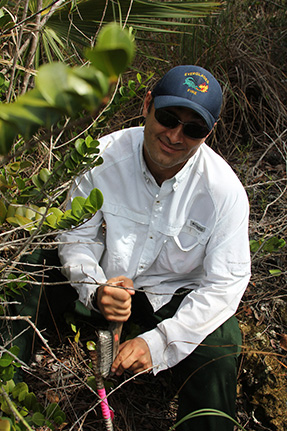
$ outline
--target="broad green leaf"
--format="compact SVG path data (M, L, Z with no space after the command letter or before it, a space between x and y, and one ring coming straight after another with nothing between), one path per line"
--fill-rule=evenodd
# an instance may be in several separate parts
M77 333L77 328L75 324L71 324L71 328L74 333Z
M277 251L285 246L286 244L285 240L281 238L275 237L274 237L267 240L263 247L264 251L270 252L271 253L275 251Z
M55 229L57 228L59 220L61 220L62 217L64 213L59 209L54 207L50 207L52 208L49 208L47 217L46 218L44 224L49 226Z
M84 139L80 138L76 140L75 144L75 148L80 155L84 156L86 153L86 151L87 147Z
M16 345L12 346L9 350L9 352L10 352L16 356L18 356L19 352L20 352L20 348Z
M0 154L2 155L6 155L9 151L13 143L15 138L17 135L17 129L11 124L6 121L4 121L0 119Z
M10 224L23 227L25 230L29 231L33 229L34 228L34 224L33 223L30 219L26 217L21 215L15 214L15 216L13 217L7 218L7 220Z
M50 207L52 208L49 208L48 213L48 215L52 214L57 217L62 217L64 213L58 208L54 207Z
M50 176L51 176L51 172L46 168L42 168L39 173L39 176L41 180L45 183L48 181Z
M94 376L91 376L87 378L87 383L95 392L97 389L97 384L96 380Z
M271 275L278 276L282 274L282 270L278 269L273 269L269 270L269 272Z
M71 158L76 164L76 165L80 163L82 161L83 157L75 150L71 152Z
M24 399L24 405L27 409L31 411L31 410L35 411L36 410L35 407L36 407L38 403L37 404L37 399L34 393L32 392L28 392L30 393L27 393Z
M35 79L36 85L41 94L47 102L51 105L63 110L63 112L67 112L72 113L76 111L78 107L73 100L72 96L67 93L69 86L68 84L69 80L68 76L69 74L69 68L63 63L50 63L44 65L40 67L37 75Z
M96 188L94 188L90 193L90 194L86 200L86 203L84 204L84 208L91 213L94 213L100 209L103 203L103 201L104 199L102 194L101 191Z
M0 224L2 224L5 220L7 212L7 209L3 201L1 199L0 201Z
M62 412L58 404L56 403L52 403L50 404L49 404L45 411L46 417L49 418L53 418L55 414L56 415Z
M250 248L251 252L255 253L259 248L261 244L261 242L259 241L254 240L250 240L249 245L250 243Z
M43 426L45 422L45 417L42 413L38 412L37 412L33 414L32 419L33 423L38 426Z
M13 380L9 380L9 382L8 380L4 386L3 384L3 387L7 394L13 393L12 392L12 391L15 386L15 384Z
M111 79L116 79L126 68L132 61L134 54L134 47L133 38L126 29L122 29L117 23L113 22L103 27L98 36L96 46L95 48L86 51L87 58L91 61L92 65L101 71L106 75L111 77Z
M25 216L26 210L27 209L23 206L20 205L16 208L15 215L24 216Z
M72 215L78 218L83 217L81 216L85 213L84 209L84 205L86 201L87 200L83 197L75 197L72 202L71 205Z
M11 430L11 426L10 421L8 418L2 417L4 418L0 418L0 431L9 431Z
M13 388L12 393L12 394L15 399L18 398L19 401L23 401L28 393L29 392L27 384L24 382L20 382Z
M53 417L53 421L58 425L60 425L66 420L66 416L64 412L61 411L60 413L59 411L57 415Z
M3 368L0 369L0 373L1 379L5 382L7 382L14 378L13 377L15 373L14 366L12 364L7 367Z
M79 67L72 69L74 75L79 78L83 80L91 86L93 90L93 93L96 97L101 98L106 95L109 89L109 81L108 77L99 70L91 66L89 67ZM75 89L78 93L84 96L90 92L89 87L82 87L84 88ZM85 88L89 91L85 94Z
M32 176L32 181L35 186L40 190L42 189L44 183L43 182L40 178L38 174Z
M26 184L26 183L22 178L18 177L14 179L16 180L15 181L19 189L19 190L23 190L25 188Z
M4 367L3 368L7 367L12 363L13 359L11 357L9 358L5 357L7 358L1 357L0 360L0 367Z
M44 207L39 207L41 208L37 208L37 211L35 208L35 219L36 221L41 220L42 220L42 216L45 214L46 210L46 208Z
M5 179L4 175L0 175L0 189L1 191L5 191L7 189L8 185L6 178Z
M44 224L49 226L53 228L54 230L57 226L57 217L53 214L51 214L47 216L45 220Z
M86 346L87 344L87 349L90 350L96 350L96 343L93 341L87 341Z
M16 162L8 164L6 169L9 174L13 175L17 174L20 169L20 162Z
M8 208L6 216L7 218L10 217L14 217L17 207L18 206L13 205L9 205Z
M29 219L31 221L35 219L35 214L36 216L35 210L34 210L31 208L26 208L25 211L25 217Z

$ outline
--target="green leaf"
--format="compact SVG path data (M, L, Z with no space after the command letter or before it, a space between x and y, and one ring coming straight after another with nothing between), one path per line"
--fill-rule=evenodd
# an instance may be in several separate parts
M86 153L87 147L84 139L80 138L76 140L75 144L75 148L80 155L84 156Z
M80 338L80 329L79 329L76 334L74 338L75 343L78 343Z
M2 368L1 366L0 369L0 378L5 382L7 382L13 378L15 372L14 367L12 364L7 367Z
M25 188L26 184L26 182L22 179L20 177L16 177L18 178L15 178L15 181L19 189L19 190L23 190Z
M41 94L48 103L53 106L57 107L65 112L73 113L73 112L77 107L73 101L73 98L67 93L68 87L69 89L68 82L69 68L63 63L50 63L44 65L40 67L37 75L35 79L36 85Z
M249 245L250 243L250 248L251 252L256 253L254 252L258 251L259 248L261 244L261 241L251 240L250 239Z
M75 324L71 324L71 328L74 333L77 333L77 328Z
M87 344L87 349L91 351L96 350L96 344L95 342L90 340L91 341L87 341L86 346Z
M75 197L72 202L71 205L72 215L78 218L82 217L83 214L85 214L84 205L86 201L87 200L83 197Z
M285 240L281 238L275 237L271 237L273 238L268 239L264 245L263 248L264 251L271 253L275 251L275 252L284 247L286 244Z
M59 411L56 417L55 415L53 419L54 421L57 425L60 425L65 421L66 417L65 413L61 411L60 413Z
M88 386L90 386L95 392L97 389L97 384L96 380L94 376L91 376L87 378L87 382Z
M45 184L48 181L50 176L51 176L51 172L46 168L42 168L39 173L39 177Z
M4 352L0 359L0 366L3 367L8 367L14 360L14 358L8 353L10 352ZM14 346L8 350L16 356L19 352L19 350L18 346Z
M19 382L14 388L12 391L12 394L15 399L18 398L19 401L23 401L28 393L28 387L26 383L24 382Z
M134 54L134 47L133 38L126 29L122 29L117 23L113 22L103 27L98 36L96 47L86 51L87 58L91 61L92 65L113 79L116 79L126 68L132 61Z
M4 417L0 418L0 431L10 431L11 429L11 424L9 419Z
M282 270L278 269L273 269L269 270L269 272L271 275L278 276L282 274Z
M56 403L53 403L49 404L45 411L46 417L49 418L53 418L55 414L56 415L57 415L62 412L58 404Z
M15 219L18 221L18 225L23 227L26 230L30 231L34 227L31 220L30 219L26 217L21 215L15 214Z
M96 188L94 188L90 193L90 194L86 200L86 202L84 205L85 210L89 211L90 213L94 213L100 209L103 203L103 201L104 199L102 194L101 191Z
M10 163L6 168L7 172L12 175L13 175L17 174L20 169L20 162L13 162L15 163Z
M33 423L38 426L43 426L45 422L45 417L42 413L38 412L37 412L33 414L32 419Z
M43 182L40 178L38 174L32 176L32 181L34 185L35 185L38 190L41 190L42 188L44 183Z
M0 154L2 155L6 155L9 151L12 145L17 134L17 130L13 125L6 121L4 121L0 119Z
M1 357L0 360L0 367L4 367L3 368L7 367L12 363L13 359L12 360L11 355L9 358L5 357L7 358Z
M30 393L27 393L24 399L24 405L29 411L33 410L35 412L38 407L38 404L36 396L33 392L28 392Z
M7 209L3 201L1 199L0 201L0 224L2 224L5 220L7 212Z

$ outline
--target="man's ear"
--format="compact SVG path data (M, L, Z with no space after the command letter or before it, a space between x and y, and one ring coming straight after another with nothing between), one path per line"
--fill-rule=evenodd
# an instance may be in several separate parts
M145 97L143 105L143 116L146 117L149 111L150 104L152 100L152 96L151 91L148 91Z

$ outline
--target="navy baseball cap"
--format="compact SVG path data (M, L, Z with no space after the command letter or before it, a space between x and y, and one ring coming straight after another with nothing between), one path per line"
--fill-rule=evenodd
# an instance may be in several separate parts
M210 131L219 118L222 102L222 91L220 85L213 75L202 67L191 65L181 65L169 70L156 85L152 92L155 109L176 106L190 108L201 116L205 121Z

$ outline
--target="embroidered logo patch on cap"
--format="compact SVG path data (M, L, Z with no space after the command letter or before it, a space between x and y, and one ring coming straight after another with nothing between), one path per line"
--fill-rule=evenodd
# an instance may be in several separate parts
M206 93L208 90L209 86L209 82L205 75L201 74L200 77L201 77L203 81L202 83L198 85L195 81L194 77L192 76L190 76L186 77L184 84L185 85L186 85L190 88L187 90L193 92L193 94L197 95L197 91L204 93ZM187 75L194 75L198 76L199 74L198 72L194 72L190 74Z

